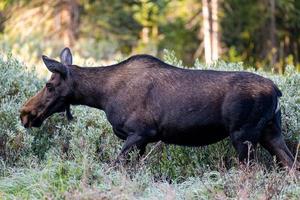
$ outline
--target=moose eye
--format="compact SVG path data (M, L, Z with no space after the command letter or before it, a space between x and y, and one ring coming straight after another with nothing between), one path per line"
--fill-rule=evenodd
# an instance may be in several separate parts
M54 88L52 84L50 83L46 83L46 87L51 93L54 89Z

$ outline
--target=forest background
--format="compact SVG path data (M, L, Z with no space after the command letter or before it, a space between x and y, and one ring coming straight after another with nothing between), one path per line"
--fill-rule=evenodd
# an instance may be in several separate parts
M300 69L300 1L296 0L171 0L97 0L63 0L59 1L33 0L0 0L0 48L5 51L10 51L26 63L33 64L40 62L40 57L43 53L55 57L63 47L68 46L79 56L84 59L91 58L95 60L103 60L110 61L123 58L133 54L145 53L161 57L164 49L174 50L176 56L182 59L187 66L192 66L195 60L210 62L214 60L221 59L230 62L242 62L247 66L283 73L286 65L293 65Z

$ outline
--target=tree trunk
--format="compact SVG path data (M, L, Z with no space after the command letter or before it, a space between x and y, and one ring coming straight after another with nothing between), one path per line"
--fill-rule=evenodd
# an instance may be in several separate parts
M205 59L206 63L210 63L212 62L211 49L212 49L211 44L210 23L210 19L209 21L210 16L209 8L209 0L202 0L202 7L203 23L202 27L204 38L204 45Z
M218 29L218 19L217 15L218 11L218 1L216 0L202 0L202 6L203 24L202 28L204 37L204 42L205 60L208 64L218 59L219 58L219 54Z
M149 27L144 26L141 31L140 35L141 39L141 41L145 44L149 43Z
M278 54L276 36L276 28L275 11L275 0L269 0L270 8L270 32L271 48L271 66L275 67L275 70L278 72L282 71L275 66L276 64L278 60Z
M212 54L212 60L218 60L219 56L219 44L218 39L219 41L218 34L218 0L211 0L211 25L212 29L211 34L211 41L212 51L211 56Z
M63 0L61 4L60 9L60 13L58 17L60 18L60 25L61 31L60 31L64 46L72 47L78 35L79 21L79 7L77 1L78 0Z

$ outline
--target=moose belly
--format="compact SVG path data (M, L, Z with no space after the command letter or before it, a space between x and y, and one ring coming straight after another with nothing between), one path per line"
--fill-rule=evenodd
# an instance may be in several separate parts
M218 142L219 141L225 138L229 135L226 131L224 127L219 125L211 124L212 125L198 126L194 127L190 127L182 129L170 128L163 131L161 140L166 143L171 144L183 145L188 146L202 146L207 145Z

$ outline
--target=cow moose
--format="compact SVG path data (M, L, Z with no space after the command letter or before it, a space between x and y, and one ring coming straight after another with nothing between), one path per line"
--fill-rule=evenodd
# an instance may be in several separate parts
M195 70L179 68L168 64L150 55L135 55L117 64L103 67L80 67L72 64L72 55L69 48L65 48L60 55L60 62L42 55L42 60L52 75L44 87L24 104L20 111L21 121L25 128L40 127L44 120L54 113L65 112L71 120L70 105L85 105L103 110L116 135L125 141L118 158L124 157L134 147L138 149L141 155L145 152L145 148L148 143L159 141L169 144L173 144L189 146L199 146L208 145L229 137L238 154L239 160L243 161L248 158L249 149L246 142L251 142L254 146L259 143L273 155L276 156L281 165L291 168L294 161L294 157L287 147L281 132L281 113L279 105L279 98L282 94L278 88L271 80L250 72L231 72L207 70Z

